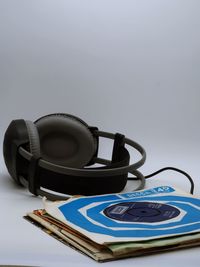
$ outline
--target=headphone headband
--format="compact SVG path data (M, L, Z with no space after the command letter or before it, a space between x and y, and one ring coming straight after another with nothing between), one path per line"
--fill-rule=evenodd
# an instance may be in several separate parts
M142 146L130 139L126 138L124 138L125 144L127 144L138 151L141 154L142 158L138 161L137 162L127 166L118 167L113 169L112 168L104 169L90 169L88 168L84 169L82 168L80 169L58 165L52 163L45 160L41 158L38 162L39 166L45 169L60 173L61 174L80 176L87 177L92 177L96 175L98 175L98 177L110 176L121 175L134 170L137 169L143 165L146 159L146 153ZM103 137L115 140L115 134L114 134L107 132L99 131L95 131L95 132L99 137ZM26 160L30 161L32 157L31 153L26 150L22 147L19 148L19 152ZM94 159L95 163L98 163L107 165L111 163L111 161L97 157L97 158Z

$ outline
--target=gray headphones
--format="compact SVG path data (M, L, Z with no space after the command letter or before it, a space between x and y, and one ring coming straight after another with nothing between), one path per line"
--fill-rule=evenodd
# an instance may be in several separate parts
M3 147L5 162L9 173L18 184L28 187L29 191L35 195L41 195L53 200L58 199L67 199L54 192L71 195L77 194L82 195L91 195L121 192L127 183L128 173L132 173L135 177L141 181L140 185L136 189L144 188L145 178L137 169L142 166L146 158L145 150L139 144L119 133L115 134L101 131L96 127L92 127L79 118L69 114L51 114L38 119L34 122L22 120L13 120L8 127L5 134ZM98 157L99 137L113 139L113 144L112 159L109 160ZM131 147L137 150L141 155L141 160L129 165L130 157L128 150L125 146ZM95 162L103 165L99 167L94 167Z

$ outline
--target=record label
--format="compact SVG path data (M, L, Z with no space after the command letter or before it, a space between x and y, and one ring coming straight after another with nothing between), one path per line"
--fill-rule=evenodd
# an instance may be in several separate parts
M119 203L111 206L107 208L103 211L106 216L112 219L113 219L126 222L140 222L147 223L160 222L168 220L176 217L180 214L180 210L170 205L160 203L150 202L127 202L125 203Z

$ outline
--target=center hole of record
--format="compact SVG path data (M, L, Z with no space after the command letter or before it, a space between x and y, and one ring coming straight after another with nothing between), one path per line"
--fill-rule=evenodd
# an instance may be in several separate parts
M160 214L159 210L150 208L146 208L144 211L144 208L133 208L127 211L128 213L129 214L133 216L143 217L144 216L156 216Z

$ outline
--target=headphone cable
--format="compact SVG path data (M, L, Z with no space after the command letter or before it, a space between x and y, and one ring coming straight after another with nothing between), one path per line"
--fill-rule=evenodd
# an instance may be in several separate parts
M148 175L144 176L146 180L147 179L150 178L164 171L170 170L178 172L184 175L190 182L191 187L190 189L190 193L193 194L194 192L194 182L190 175L184 171L174 167L165 167L161 169L159 169L159 170ZM128 180L131 180L132 178L133 177L129 177ZM135 178L134 176L133 178Z

